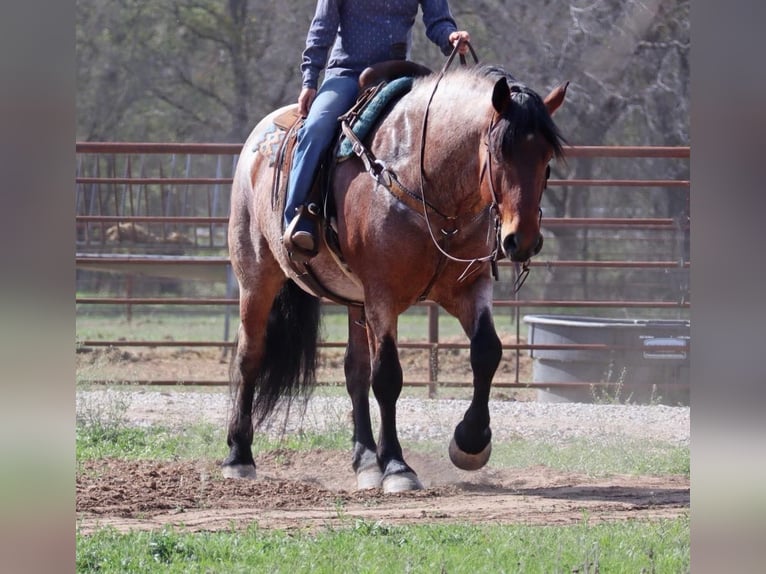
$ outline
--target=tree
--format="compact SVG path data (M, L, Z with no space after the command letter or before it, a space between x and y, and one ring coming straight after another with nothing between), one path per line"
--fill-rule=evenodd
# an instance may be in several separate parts
M275 108L294 102L300 89L300 61L316 0L166 0L158 3L151 0L76 0L78 140L241 142L260 119ZM532 3L515 0L450 0L458 26L471 32L474 47L483 63L500 64L521 81L543 94L563 81L571 81L566 103L555 119L571 144L606 145L687 145L689 141L689 96L690 0L544 0ZM551 187L543 196L545 217L632 216L683 218L687 211L684 193L641 192L604 188ZM615 163L579 159L552 166L554 179L617 177L688 179L688 166L661 160ZM549 230L545 255L561 259L579 259L586 253L618 257L619 253L602 254L598 235L582 229L558 228ZM445 61L444 55L426 39L420 15L413 36L412 58L438 71ZM579 284L583 290L590 289L587 270L580 270ZM547 282L548 296L555 298L555 282ZM632 248L630 242L610 242L622 249Z
M78 72L78 137L82 139L184 141L243 141L258 119L273 109L294 100L300 87L299 65L305 31L311 16L309 3L292 0L277 3L246 0L172 0L163 4L145 0L121 0L105 5L94 0L78 0L77 50Z
M571 144L594 145L689 145L689 55L690 51L689 0L571 0L567 2L546 1L532 4L509 0L486 0L468 3L453 2L458 20L476 23L475 44L485 60L501 63L515 76L543 94L563 80L571 81L566 104L555 119ZM544 209L546 216L565 217L611 216L682 217L686 212L686 196L682 193L635 192L622 189L552 187L546 191ZM646 160L630 164L580 159L553 166L553 177L590 179L603 177L688 179L688 168L678 162ZM547 254L553 246L558 259L581 259L603 249L586 229L566 228L551 229L554 241L547 244ZM587 268L551 276L546 286L546 297L557 298L565 289L571 296L572 280L561 276L579 273L583 297L589 288ZM625 248L631 248L631 242L620 243Z
M315 2L311 0L285 0L278 2L244 0L169 0L159 3L148 0L115 0L107 4L94 0L77 0L78 137L82 139L131 139L240 141L260 117L277 107L294 101L300 88L300 59ZM604 144L683 144L688 142L689 0L620 0L523 3L515 0L451 0L453 12L460 27L471 30L474 46L483 62L499 64L541 93L566 80L572 81L566 107L557 119L573 143ZM413 57L437 70L445 57L425 38L420 17L413 38Z

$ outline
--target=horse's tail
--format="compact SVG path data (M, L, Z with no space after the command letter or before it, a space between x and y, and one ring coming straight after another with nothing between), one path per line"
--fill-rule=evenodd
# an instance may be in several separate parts
M271 308L266 328L265 347L260 367L255 374L255 383L256 393L253 404L253 420L259 425L271 414L282 397L289 401L294 397L299 395L308 396L316 383L317 347L320 323L320 303L319 299L306 293L292 281L288 280L276 298Z

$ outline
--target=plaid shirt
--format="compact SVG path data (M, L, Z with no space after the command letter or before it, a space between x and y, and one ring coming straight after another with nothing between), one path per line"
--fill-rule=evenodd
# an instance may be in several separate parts
M315 14L308 33L301 68L304 87L317 88L320 71L326 67L325 77L358 75L369 65L387 60L408 58L411 46L411 31L420 6L422 10L427 37L439 47L445 55L449 55L452 48L447 37L457 28L446 0L318 0Z

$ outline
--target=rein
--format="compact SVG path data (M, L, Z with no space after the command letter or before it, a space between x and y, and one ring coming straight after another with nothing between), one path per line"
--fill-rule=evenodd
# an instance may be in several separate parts
M499 197L494 184L494 178L492 174L492 155L490 145L491 134L495 125L495 116L494 114L487 130L485 144L487 148L487 154L481 170L480 181L487 172L492 201L488 208L494 215L494 230L495 242L492 250L487 256L471 259L461 259L450 254L442 248L435 236L428 215L427 207L433 208L427 201L425 195L425 181L424 160L426 145L426 131L431 103L441 80L454 59L462 42L458 42L443 67L435 83L427 104L423 119L421 136L420 163L420 194L423 207L423 214L433 243L443 257L455 262L468 263L465 270L457 280L462 281L473 272L471 268L477 263L489 261L491 265L493 277L498 280L497 262L500 243L500 229L497 206L499 202ZM517 261L514 266L516 275L513 285L513 292L517 293L522 287L530 272L530 260L519 263ZM465 42L474 59L476 65L480 62L470 42ZM465 56L460 54L461 65L466 66ZM545 179L546 185L550 172L548 166ZM542 219L542 209L539 207L539 218ZM446 219L456 219L460 216L453 216ZM458 230L453 230L452 235Z
M424 161L426 145L426 136L431 104L439 85L463 43L467 44L476 65L479 60L470 42L459 41L455 46L436 79L423 116L419 160L419 194L409 189L399 181L394 172L381 160L374 155L353 132L346 116L341 116L341 126L343 134L351 141L353 151L362 161L366 170L377 183L385 188L401 201L411 207L413 201L422 207L422 216L426 223L432 242L443 258L436 273L422 297L428 292L443 268L446 260L468 264L457 280L462 281L476 271L475 265L486 262L490 262L492 274L495 280L499 279L497 262L500 249L500 225L498 205L499 201L492 173L492 155L490 145L490 137L495 124L494 114L488 127L485 142L487 152L480 174L480 183L487 172L492 202L473 215L468 224L478 221L486 211L493 215L494 229L488 229L488 244L490 234L494 236L494 244L490 252L485 256L468 259L459 258L448 253L441 245L434 232L431 220L433 215L453 223L465 214L459 214L450 216L443 213L427 200L425 193L425 180ZM515 265L516 277L513 284L514 293L518 292L529 274L529 260ZM442 234L448 239L455 235L459 229L454 227L450 230L441 229ZM460 53L460 64L466 66L466 57Z
M425 181L424 160L426 145L426 135L431 103L440 83L458 52L462 42L458 42L455 46L440 72L435 82L427 103L422 124L420 152L419 156L420 168L420 194L423 206L423 214L432 242L440 253L446 258L455 262L468 264L457 281L462 281L473 273L475 264L491 261L493 277L498 280L497 259L499 251L499 221L497 215L497 196L491 172L491 154L489 150L489 136L494 126L494 117L488 129L486 145L488 152L480 174L484 175L485 170L489 175L489 183L492 196L492 202L488 207L489 211L494 213L494 245L490 253L482 257L467 259L455 257L442 248L434 233L427 209L428 203L425 196ZM476 65L480 62L470 42L465 42L470 50ZM466 65L466 58L461 53L460 57L461 65ZM451 216L446 219L455 220L459 216Z

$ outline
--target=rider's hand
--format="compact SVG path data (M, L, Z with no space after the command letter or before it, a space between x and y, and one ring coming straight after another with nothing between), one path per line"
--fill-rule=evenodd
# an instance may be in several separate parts
M455 31L450 34L448 38L450 43L453 47L459 43L459 54L464 55L468 52L468 42L470 42L470 34L466 31Z
M316 95L317 90L313 88L304 87L299 94L298 103L299 108L298 109L300 116L305 118L308 114L310 108Z

